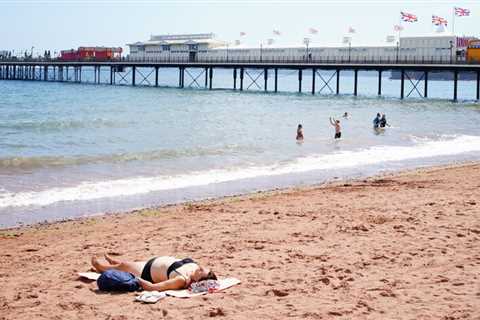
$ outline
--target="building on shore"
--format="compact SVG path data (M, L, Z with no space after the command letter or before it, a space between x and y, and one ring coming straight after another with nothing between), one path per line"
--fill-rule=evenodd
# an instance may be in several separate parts
M152 35L148 41L138 42L126 45L130 48L130 53L129 57L135 59L175 58L188 59L192 61L196 60L199 54L203 54L213 49L226 45L226 43L216 39L215 33L205 33L203 34L191 34L169 35Z
M310 60L317 61L321 60L362 62L363 61L390 62L400 61L417 62L437 62L464 61L468 44L475 37L461 37L453 35L439 34L411 37L401 37L396 41L391 41L382 45L374 46L364 46L352 45L351 41L344 42L342 46L321 46L311 45L281 46L269 44L260 45L255 47L246 47L238 44L233 45L215 38L214 33L201 34L163 35L154 36L148 41L129 44L130 50L129 58L136 60L160 60L179 59L187 61L205 61L236 60L241 61L268 60L283 61Z

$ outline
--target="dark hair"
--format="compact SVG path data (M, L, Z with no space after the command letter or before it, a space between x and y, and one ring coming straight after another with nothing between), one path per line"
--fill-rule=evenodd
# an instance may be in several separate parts
M217 276L215 274L211 269L208 274L204 277L200 279L199 280L199 281L208 280L217 280Z
M299 123L298 128L302 128L302 124L300 124Z

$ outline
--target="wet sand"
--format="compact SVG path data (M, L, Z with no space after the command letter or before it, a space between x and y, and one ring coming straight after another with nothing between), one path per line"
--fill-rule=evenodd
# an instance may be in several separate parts
M480 319L480 163L460 166L425 169L363 180L214 200L120 214L0 231L0 319L197 319L213 317L238 319ZM224 292L190 299L167 298L151 306L133 302L134 294L108 294L97 292L95 283L80 282L75 273L88 270L90 256L107 252L120 259L139 259L159 255L190 257L213 267L218 275L239 277L243 283Z

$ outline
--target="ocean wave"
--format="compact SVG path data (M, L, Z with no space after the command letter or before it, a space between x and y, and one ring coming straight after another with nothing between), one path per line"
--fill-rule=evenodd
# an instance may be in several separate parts
M10 123L6 122L0 124L0 129L6 129L24 131L46 132L63 131L69 129L87 129L107 127L108 128L120 128L129 125L129 122L115 121L99 118L95 119L75 120L60 120L38 121L22 121Z
M287 163L275 164L267 166L245 167L217 170L210 170L172 176L139 177L124 179L94 182L83 182L76 186L63 188L53 188L42 191L13 193L5 192L0 194L0 208L27 206L44 206L59 202L91 200L145 194L150 192L200 186L251 178L274 176L307 172L315 170L331 170L372 165L388 162L453 155L470 152L480 152L480 136L459 136L454 138L445 138L420 142L412 146L377 146L369 148L351 151L343 151L322 155L313 155L296 159Z
M245 147L233 145L225 145L214 148L204 148L200 147L175 150L171 149L150 151L146 152L109 154L101 155L94 155L90 156L82 155L69 157L61 156L11 157L0 158L0 171L17 169L24 170L29 170L43 168L60 167L104 163L123 163L133 161L151 161L169 159L174 159L187 157L206 156L212 156L248 150L258 151L258 148L250 147Z

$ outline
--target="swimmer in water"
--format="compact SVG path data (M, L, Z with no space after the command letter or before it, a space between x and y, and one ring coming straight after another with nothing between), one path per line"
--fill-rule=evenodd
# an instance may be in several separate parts
M374 129L375 129L379 128L381 117L380 113L377 113L377 115L374 119L373 121L373 125Z
M343 116L343 118L348 119L349 117L348 112L345 112Z
M381 118L380 119L379 124L380 128L385 128L386 126L390 127L390 126L387 122L385 114L382 114Z
M303 132L303 128L301 124L299 124L297 128L297 132L296 139L298 141L303 141L304 137Z
M336 120L330 117L330 121L331 125L335 127L335 134L334 139L340 139L341 137L341 132L340 121L338 120Z

